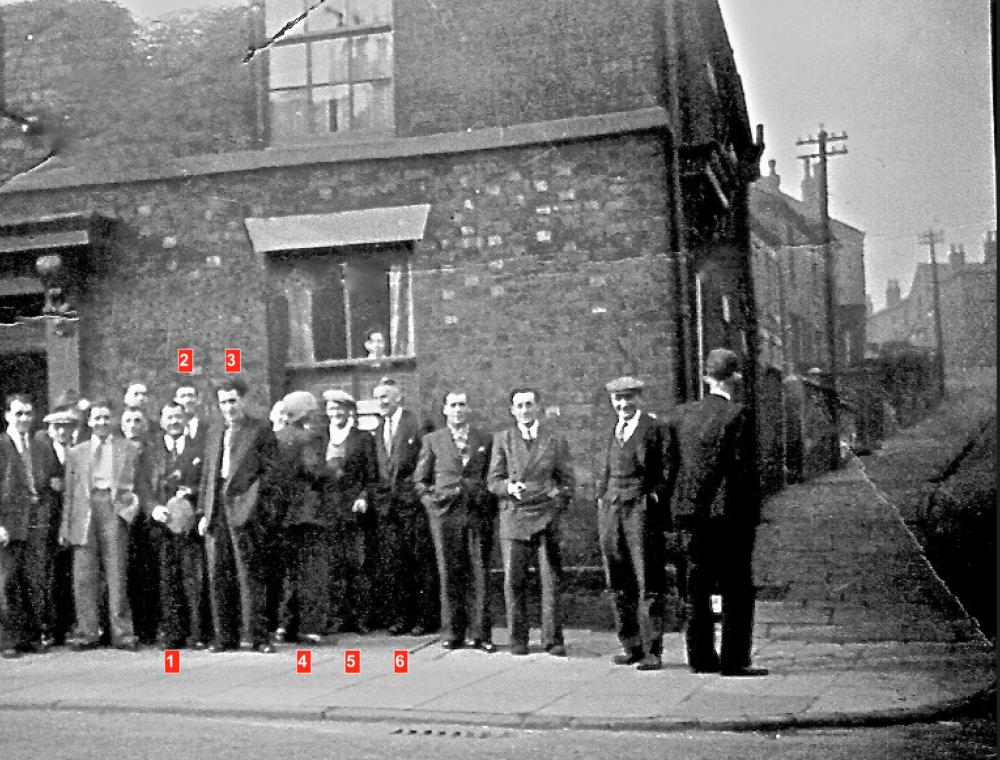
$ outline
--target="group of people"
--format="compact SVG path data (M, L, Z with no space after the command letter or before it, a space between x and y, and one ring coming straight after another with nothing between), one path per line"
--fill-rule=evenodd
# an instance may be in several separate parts
M108 399L65 400L43 419L47 428L34 433L31 398L17 393L5 401L6 434L0 435L0 655L7 658L65 643L84 650L106 643L127 650L141 643L225 651L247 646L266 653L283 641L320 642L337 631L387 628L392 635L440 632L443 648L494 651L490 605L490 562L495 538L500 544L511 655L529 653L529 567L535 560L541 583L542 645L552 656L566 656L561 609L561 538L577 486L568 441L541 413L539 391L516 387L509 395L513 425L495 434L470 426L470 397L460 388L449 389L440 402L445 425L426 434L393 380L384 377L372 392L380 414L374 431L359 427L356 400L340 389L289 392L278 404L270 424L247 413L247 385L238 377L228 377L213 386L219 417L209 424L200 418L198 389L182 384L160 411L157 430L146 417L147 387L135 382L124 390L118 436L113 429L114 407ZM749 665L754 593L749 565L757 516L751 435L744 408L732 399L739 366L735 353L717 348L706 360L707 395L662 420L641 410L643 382L626 376L606 385L618 421L608 437L597 485L598 536L623 651L612 662L651 671L661 668L667 587L665 531L678 533L686 550L687 650L691 669L733 675L763 674ZM722 652L715 650L712 594L722 595Z

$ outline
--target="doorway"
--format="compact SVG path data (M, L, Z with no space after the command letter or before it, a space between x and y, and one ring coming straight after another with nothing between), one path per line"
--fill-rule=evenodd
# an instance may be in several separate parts
M24 393L32 399L36 426L40 425L42 420L48 412L48 367L45 353L0 354L0 404L4 401L9 394Z

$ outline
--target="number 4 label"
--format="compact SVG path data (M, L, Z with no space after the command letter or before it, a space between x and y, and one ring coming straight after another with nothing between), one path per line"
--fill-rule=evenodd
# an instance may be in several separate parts
M167 674L178 674L180 671L180 654L179 650L172 649L164 650L164 672Z
M225 371L228 373L237 373L241 372L241 350L229 348L225 350Z
M296 655L296 672L302 674L307 674L311 673L311 650L297 650Z
M408 650L395 650L393 657L393 667L394 673L408 673Z
M360 650L347 650L345 653L345 673L360 673Z
M193 349L189 348L178 349L177 356L177 369L178 373L193 373L194 359Z

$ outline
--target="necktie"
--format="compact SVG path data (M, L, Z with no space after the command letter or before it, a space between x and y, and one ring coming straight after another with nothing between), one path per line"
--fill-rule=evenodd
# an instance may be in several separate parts
M392 426L392 421L391 417L386 417L384 425L384 445L387 454L391 456L393 435Z
M110 484L105 475L104 461L107 454L107 443L111 436L99 441L93 459L93 486L102 489L110 488Z
M623 445L625 441L625 434L626 424L627 424L625 420L620 420L616 426L615 437L619 445Z
M32 463L29 439L27 434L23 434L22 437L21 457L26 471L29 488L32 494L37 494Z

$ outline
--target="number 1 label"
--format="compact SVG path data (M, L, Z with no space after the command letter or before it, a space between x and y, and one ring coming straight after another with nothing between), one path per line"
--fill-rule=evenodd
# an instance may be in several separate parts
M178 674L180 671L180 654L179 650L173 649L164 650L164 672L167 674Z

